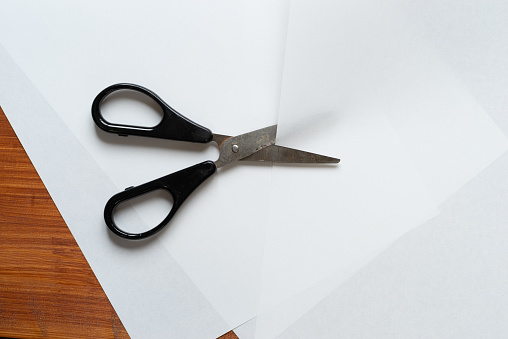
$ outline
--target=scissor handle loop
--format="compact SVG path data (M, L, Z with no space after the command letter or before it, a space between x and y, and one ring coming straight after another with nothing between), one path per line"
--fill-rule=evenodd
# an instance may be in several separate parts
M133 135L167 139L202 143L206 143L212 140L212 133L209 129L198 124L190 120L176 111L163 101L160 97L150 90L144 87L135 84L125 83L119 83L108 87L101 91L96 97L93 102L91 111L93 119L98 127L107 132L114 133L122 136ZM151 98L161 107L163 114L162 120L156 125L152 127L147 127L114 123L107 121L103 116L100 109L101 104L107 96L117 91L130 90L139 92Z
M105 221L109 229L118 236L128 239L135 240L144 239L154 235L163 229L173 217L182 204L193 191L216 171L216 165L211 161L206 161L201 163L168 175L141 185L127 189L117 194L110 198L105 207L104 214ZM120 204L126 201L159 189L163 189L169 192L173 199L173 206L163 221L153 228L147 231L140 233L133 233L127 232L118 227L114 220L113 215L115 208Z

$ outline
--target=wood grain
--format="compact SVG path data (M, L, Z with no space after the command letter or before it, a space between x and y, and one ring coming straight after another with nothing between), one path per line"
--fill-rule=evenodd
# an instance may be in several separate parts
M0 107L0 306L0 337L17 338L130 338L65 223L10 125L4 113ZM219 338L224 339L238 339L232 331Z

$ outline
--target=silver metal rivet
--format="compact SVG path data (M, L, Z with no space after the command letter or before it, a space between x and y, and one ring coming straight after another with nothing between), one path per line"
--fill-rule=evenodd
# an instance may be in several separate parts
M232 150L235 154L236 153L239 151L239 146L237 144L233 144L235 145L232 145Z

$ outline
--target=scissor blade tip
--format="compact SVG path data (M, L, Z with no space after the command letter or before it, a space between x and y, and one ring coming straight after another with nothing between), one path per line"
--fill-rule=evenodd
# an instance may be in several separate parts
M329 163L339 163L340 161L340 159L328 157L326 159L322 159L322 161L318 161L318 162Z
M321 155L317 155L317 154L314 156L315 162L320 163L339 163L340 161L340 159L332 157Z

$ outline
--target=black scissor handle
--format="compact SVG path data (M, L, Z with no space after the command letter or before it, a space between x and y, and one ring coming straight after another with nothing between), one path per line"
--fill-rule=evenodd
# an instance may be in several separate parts
M108 87L99 93L92 103L92 116L94 121L98 127L105 131L123 136L133 135L160 138L183 141L206 143L212 140L212 133L209 129L198 124L188 119L176 111L167 104L157 95L148 89L138 85L126 83L120 83ZM158 125L151 127L147 127L112 123L108 121L102 116L100 108L101 104L106 97L112 93L121 90L133 90L144 94L153 99L162 109L163 113L163 117Z
M117 194L110 198L105 207L104 214L105 221L110 230L117 235L121 237L134 240L147 238L159 232L171 219L188 196L202 183L216 171L216 165L211 161L206 161L201 163L138 186L126 189L126 190ZM154 191L159 189L163 189L168 191L173 197L173 206L169 213L160 224L149 230L141 233L129 233L119 228L116 224L113 217L113 213L116 207L121 203L134 198Z

